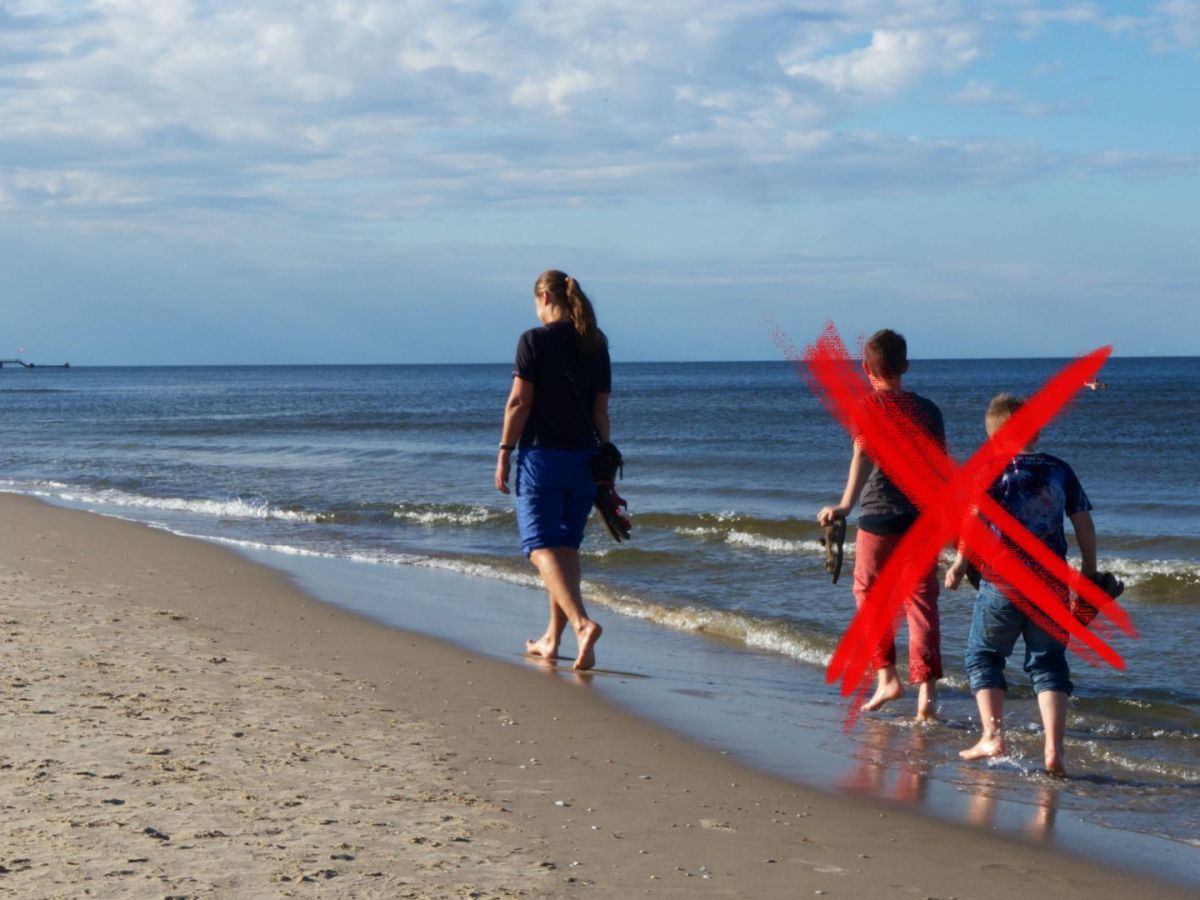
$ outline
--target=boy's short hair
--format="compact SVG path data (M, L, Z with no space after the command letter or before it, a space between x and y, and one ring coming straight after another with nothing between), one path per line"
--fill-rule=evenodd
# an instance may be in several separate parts
M882 329L873 334L864 345L863 362L869 372L879 378L890 379L900 377L905 371L907 364L907 346L905 338L897 332L890 329Z
M1002 392L991 399L985 415L985 428L989 438L1014 414L1023 407L1026 401L1023 397L1007 392Z

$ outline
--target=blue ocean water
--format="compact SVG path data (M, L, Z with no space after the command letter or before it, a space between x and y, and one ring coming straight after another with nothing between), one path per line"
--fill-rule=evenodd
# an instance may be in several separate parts
M512 502L491 486L501 412L512 374L509 365L418 366L0 369L0 407L9 435L0 448L0 487L243 545L373 564L438 568L521 585L537 586L518 548ZM790 363L617 364L614 371L613 433L628 461L621 491L631 503L636 539L618 547L594 522L584 547L586 596L616 648L622 620L703 636L741 652L772 655L795 667L795 676L822 691L822 670L853 610L848 575L835 587L824 572L814 512L840 495L849 457L849 439L814 400ZM1127 666L1123 672L1073 659L1078 690L1068 722L1068 751L1083 793L1106 792L1122 826L1200 843L1195 800L1200 789L1200 681L1194 672L1192 638L1200 632L1200 497L1196 450L1200 359L1115 359L1101 374L1107 389L1083 393L1043 433L1039 447L1070 461L1094 504L1102 567L1118 573L1128 585L1123 599L1141 638L1112 637ZM998 390L1032 393L1064 360L914 361L905 385L937 402L945 414L950 452L961 462L984 440L983 409ZM949 726L927 738L947 752L967 740L974 709L959 664L973 597L965 590L942 599L944 647L949 676L941 705ZM1013 716L1032 722L1032 702L1018 671ZM1022 791L1023 769L994 771L996 790ZM531 606L530 632L538 626L541 603Z

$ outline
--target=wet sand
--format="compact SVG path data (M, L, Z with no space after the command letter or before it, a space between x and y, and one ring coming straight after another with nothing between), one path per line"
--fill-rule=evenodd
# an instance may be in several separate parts
M302 595L284 576L220 547L19 497L0 494L0 635L3 641L0 710L5 741L0 750L0 892L20 896L201 896L444 897L677 896L1008 897L1035 892L1065 897L1190 896L1189 892L978 830L931 821L890 806L809 790L756 772L621 711L579 685L375 623ZM396 571L396 592L404 592L404 572Z

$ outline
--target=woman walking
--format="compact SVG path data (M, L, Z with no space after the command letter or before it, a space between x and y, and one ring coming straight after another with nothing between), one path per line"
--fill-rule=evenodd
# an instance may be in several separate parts
M597 494L589 464L599 442L609 441L608 401L611 388L611 372L607 341L598 327L591 302L575 280L558 270L547 270L534 283L534 306L541 326L524 332L518 342L512 390L506 405L495 476L496 489L507 494L512 452L517 453L515 485L518 523L523 550L540 574L549 596L550 620L542 637L526 641L527 654L555 660L563 631L569 622L579 645L574 670L591 669L595 663L594 647L601 634L601 626L588 617L582 601L579 550L587 518Z

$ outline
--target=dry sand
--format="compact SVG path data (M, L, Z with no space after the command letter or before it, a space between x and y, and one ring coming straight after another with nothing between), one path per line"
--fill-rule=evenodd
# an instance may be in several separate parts
M771 779L615 709L590 693L587 676L550 675L486 659L426 638L396 631L319 603L298 592L284 576L215 546L18 497L0 495L0 726L0 894L24 897L741 897L883 897L996 898L1051 894L1060 898L1183 897L1195 894L1015 841Z

